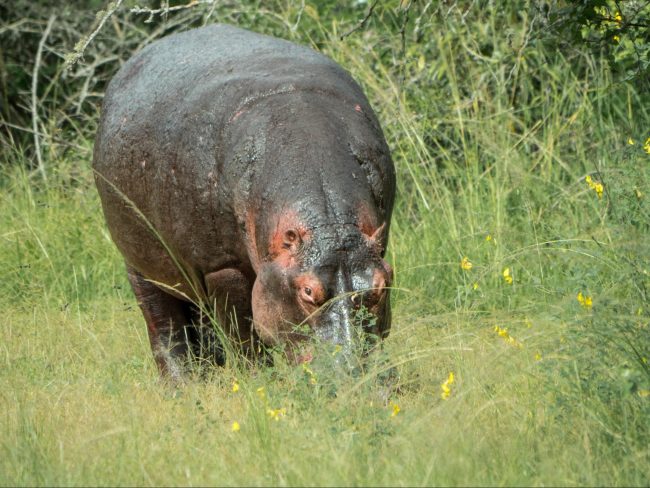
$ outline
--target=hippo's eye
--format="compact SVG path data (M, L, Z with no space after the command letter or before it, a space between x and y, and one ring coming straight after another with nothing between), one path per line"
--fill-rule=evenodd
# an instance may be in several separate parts
M316 276L310 273L307 273L298 277L294 283L296 294L302 305L308 307L319 306L323 303L324 295L322 285Z
M303 301L308 303L312 305L316 305L315 294L313 288L308 286L304 286L301 290L301 297Z

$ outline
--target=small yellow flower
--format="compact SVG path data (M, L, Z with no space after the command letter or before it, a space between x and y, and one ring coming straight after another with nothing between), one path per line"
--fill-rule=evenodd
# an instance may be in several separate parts
M492 240L492 236L489 234L488 234L485 239L488 242Z
M628 145L635 145L635 142L630 136L627 141Z
M441 385L441 399L446 400L450 397L451 393L451 385L453 384L455 380L454 373L450 371L448 378Z
M511 276L510 269L511 268L507 267L503 270L503 273L502 273L505 283L511 285L513 282L513 277Z
M639 396L643 398L648 397L650 396L650 390L643 389L639 389L637 393Z
M541 361L542 357L541 353L537 352L535 355L535 360L537 361Z
M392 410L391 417L394 417L398 415L398 414L401 410L398 404L391 402Z
M315 385L317 384L317 381L315 373L308 367L307 363L303 363L302 366L305 373L309 376L309 380L310 384Z
M646 153L650 154L650 137L648 137L644 143L644 144L643 148Z
M240 387L238 381L235 379L232 384L232 392L234 392L235 393L239 391Z
M232 424L231 430L232 432L236 432L240 431L240 424L236 421L235 420Z
M622 16L620 12L617 12L615 15L614 19L617 23L621 23L622 21Z
M612 38L614 42L619 43L620 41L620 36L618 35L614 35Z
M474 265L470 262L468 257L463 257L463 259L461 261L460 266L463 270L468 271L472 269L473 266Z
M340 344L336 344L332 353L333 358L335 356L342 350L342 346Z
M279 421L282 416L283 418L286 414L286 408L280 408L278 409L267 409L267 413L272 420Z
M580 305L586 309L591 309L593 305L592 297L591 296L583 295L583 293L579 292L576 298Z
M596 192L599 199L602 198L604 187L602 183L594 181L593 180L590 175L585 176L585 181L590 188Z
M479 286L478 282L474 282L472 288L473 286L473 290L478 290Z
M495 324L494 330L498 335L500 337L507 343L518 348L522 348L524 346L520 342L510 335L507 328L502 328Z

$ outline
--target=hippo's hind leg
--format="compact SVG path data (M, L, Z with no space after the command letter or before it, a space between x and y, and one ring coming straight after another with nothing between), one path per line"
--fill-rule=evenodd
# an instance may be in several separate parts
M131 267L127 266L129 280L147 324L149 338L153 354L161 375L175 381L182 381L184 368L189 356L190 347L194 331L188 316L188 304L163 291L152 283L148 281L138 272Z

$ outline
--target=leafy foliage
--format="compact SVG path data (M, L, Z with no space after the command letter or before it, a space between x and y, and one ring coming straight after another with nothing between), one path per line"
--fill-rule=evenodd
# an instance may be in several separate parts
M566 2L552 2L543 5L549 33L569 48L580 48L584 45L595 54L604 56L608 61L611 70L622 80L633 82L648 91L650 80L650 2L645 0L573 0Z

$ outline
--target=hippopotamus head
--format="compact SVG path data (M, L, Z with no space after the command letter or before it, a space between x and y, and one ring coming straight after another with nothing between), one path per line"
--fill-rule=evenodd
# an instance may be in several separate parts
M296 353L296 346L303 344L310 337L335 346L337 362L353 367L356 358L368 351L368 346L387 336L390 328L389 288L392 280L392 268L383 258L388 226L385 222L378 226L360 223L305 225L297 216L281 219L270 226L271 230L268 256L260 263L253 289L252 301L254 326L264 343L272 345L284 344L289 355L299 361L306 358Z

